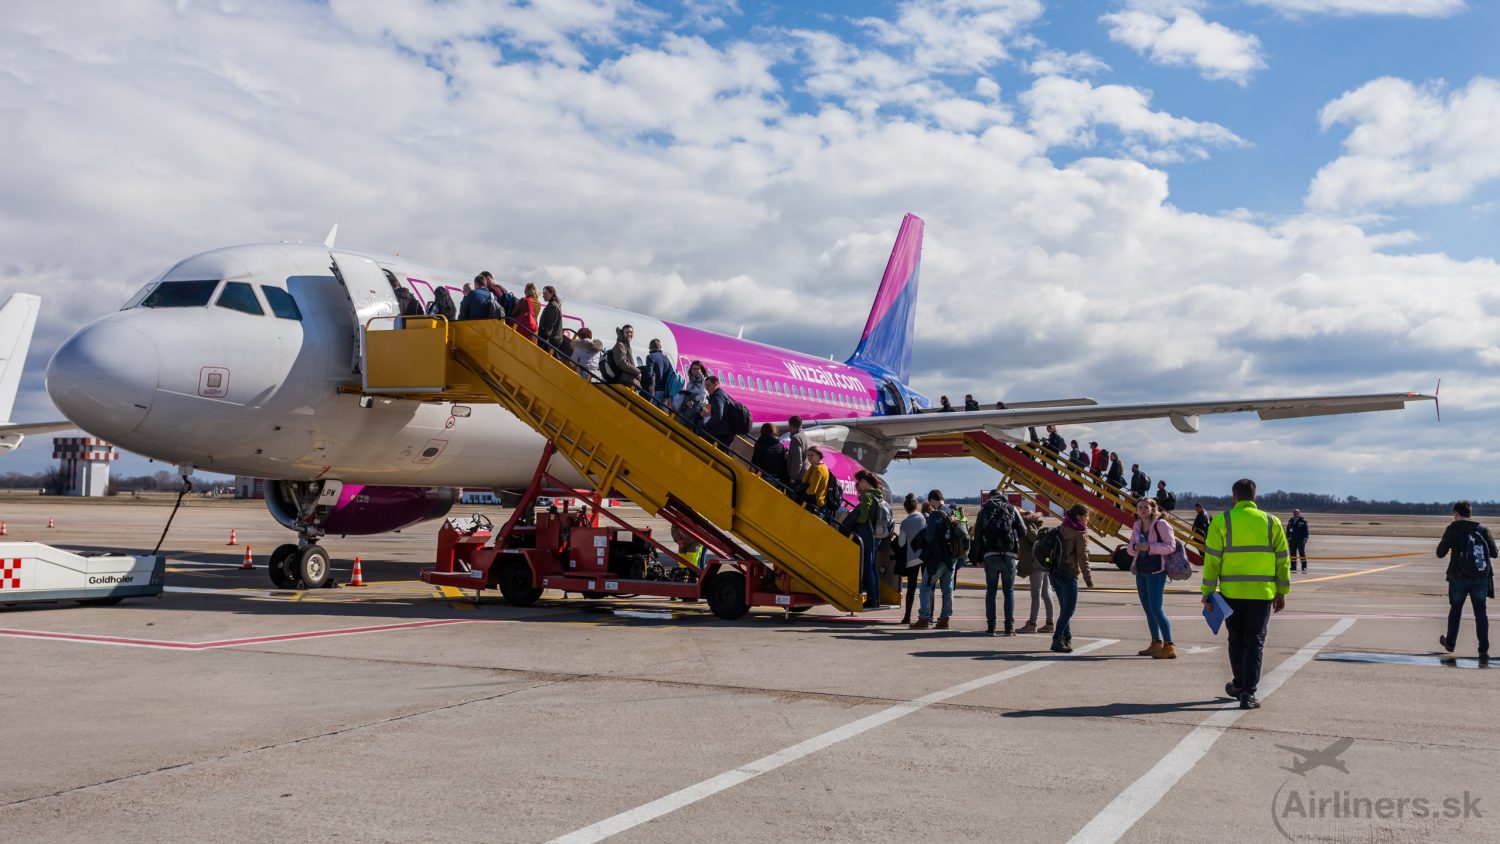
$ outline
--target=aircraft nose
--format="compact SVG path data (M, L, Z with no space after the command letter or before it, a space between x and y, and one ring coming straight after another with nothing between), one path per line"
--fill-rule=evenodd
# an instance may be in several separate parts
M119 440L137 429L148 413L158 385L159 361L156 346L150 337L136 328L107 319L81 329L66 341L51 358L46 375L46 387L53 402L66 417L88 433L112 441Z

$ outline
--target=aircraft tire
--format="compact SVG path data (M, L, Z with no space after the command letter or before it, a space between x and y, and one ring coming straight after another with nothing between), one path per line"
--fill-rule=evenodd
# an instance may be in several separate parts
M329 578L331 569L329 557L325 549L318 545L314 544L302 548L291 562L291 569L306 589L317 589L323 587Z
M517 557L506 562L502 567L498 580L498 586L503 598L513 606L525 607L533 605L540 597L544 590L533 586L533 576L530 566L524 558Z
M725 620L736 620L744 616L748 611L745 576L742 572L735 570L725 570L713 575L704 591L710 610L718 617Z
M298 545L289 543L278 546L272 553L269 560L268 569L270 578L275 586L282 589L291 589L296 587L298 577L291 571L291 562L298 551Z

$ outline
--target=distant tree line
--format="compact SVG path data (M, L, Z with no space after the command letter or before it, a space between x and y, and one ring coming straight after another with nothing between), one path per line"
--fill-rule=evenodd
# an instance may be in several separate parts
M112 476L109 483L107 493L113 495L123 492L149 491L176 492L182 489L181 476L175 472L163 470L150 475L132 476ZM52 495L61 494L69 479L59 467L35 473L6 472L0 475L0 489L38 489ZM192 476L193 490L201 493L227 484L198 476Z

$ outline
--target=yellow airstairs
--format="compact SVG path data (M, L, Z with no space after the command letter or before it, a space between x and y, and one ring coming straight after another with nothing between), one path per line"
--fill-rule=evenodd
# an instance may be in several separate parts
M683 507L757 551L776 573L789 576L791 591L810 593L843 610L853 612L863 609L858 544L786 496L744 462L693 433L633 389L593 382L507 323L499 320L447 321L439 318L407 317L401 329L375 319L366 327L363 393L370 395L467 403L498 403L552 444L554 448L600 495L616 491L651 514L680 512ZM883 583L882 603L900 603L900 594Z

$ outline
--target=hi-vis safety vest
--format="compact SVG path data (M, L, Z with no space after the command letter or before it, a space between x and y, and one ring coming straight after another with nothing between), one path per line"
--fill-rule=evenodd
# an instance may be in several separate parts
M1272 515L1258 509L1253 501L1236 502L1232 509L1213 518L1206 538L1201 592L1206 596L1217 590L1227 598L1269 600L1290 591L1289 553L1286 537L1280 521Z

